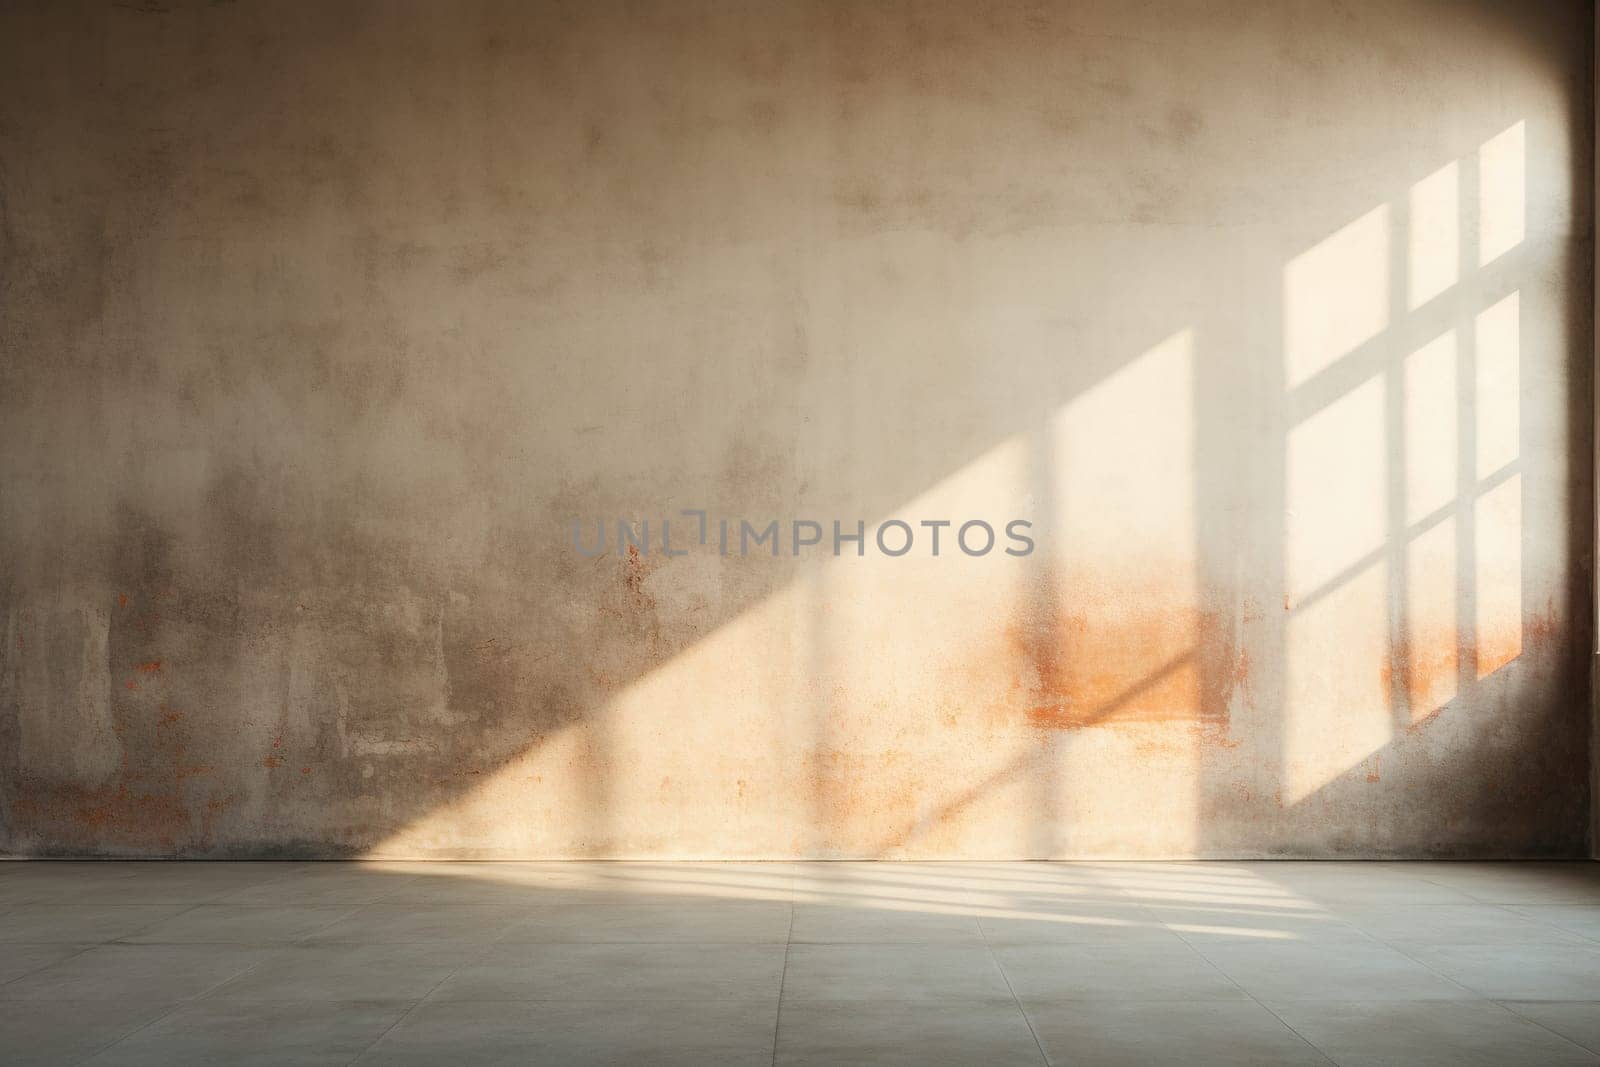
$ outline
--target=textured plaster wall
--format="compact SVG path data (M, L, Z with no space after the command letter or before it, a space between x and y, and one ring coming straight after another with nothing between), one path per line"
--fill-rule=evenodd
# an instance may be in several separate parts
M0 3L0 848L14 854L186 855L1067 857L1582 854L1588 829L1591 482L1590 13L1581 2L587 3L132 3ZM830 530L821 551L724 557L680 516L667 557L659 524L687 507L757 523L813 518ZM929 554L923 520L1032 521L1032 556ZM867 555L831 557L832 520L868 523ZM885 557L871 531L893 517L916 527L912 553ZM569 524L609 523L606 555L577 553ZM616 551L616 519L651 525L647 552Z

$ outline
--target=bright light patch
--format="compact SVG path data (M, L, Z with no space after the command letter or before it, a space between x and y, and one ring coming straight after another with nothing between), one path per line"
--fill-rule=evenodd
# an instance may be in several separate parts
M1517 459L1520 453L1520 295L1514 292L1477 316L1475 326L1476 387L1475 391L1476 473L1480 479L1492 476Z
M1408 355L1404 365L1405 522L1414 523L1451 503L1456 498L1458 445L1457 424L1457 337L1452 329Z
M1288 471L1287 560L1289 589L1296 600L1317 589L1382 545L1385 533L1386 477L1384 395L1381 381L1372 377L1291 430L1288 443Z
M1518 658L1522 650L1522 562L1521 543L1522 511L1520 475L1509 478L1475 501L1476 562L1475 567L1477 674L1480 679Z
M1298 386L1386 328L1389 323L1389 210L1382 204L1287 263L1284 273L1285 367L1289 388Z
M1520 121L1480 146L1478 151L1479 215L1479 265L1487 265L1521 243L1525 235L1525 124Z
M1459 272L1459 169L1457 163L1451 162L1412 186L1409 197L1408 307L1415 309L1454 285Z
M1441 522L1412 539L1406 546L1406 571L1405 632L1402 645L1393 654L1389 677L1394 696L1403 696L1413 722L1422 721L1457 695L1460 654L1457 620L1457 543L1455 522Z
M1180 561L1186 583L1192 583L1195 546L1194 489L1194 344L1191 330L1175 333L1070 402L1056 415L1054 435L1055 498L1056 512L1053 535L1070 559L1091 561L1100 575L1119 574L1130 580L1147 580L1150 564Z
M1392 716L1387 676L1389 672L1387 568L1379 561L1332 588L1326 595L1294 611L1287 630L1287 682L1283 728L1285 762L1283 799L1286 804L1298 803L1387 744L1392 736Z

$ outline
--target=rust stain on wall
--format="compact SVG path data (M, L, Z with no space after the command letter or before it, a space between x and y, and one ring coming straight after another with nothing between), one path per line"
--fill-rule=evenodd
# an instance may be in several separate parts
M1005 646L1014 666L1013 687L1031 725L1048 729L1072 729L1126 722L1227 724L1230 700L1250 686L1250 658L1235 638L1236 627L1220 612L1165 602L1158 592L1140 590L1115 601L1104 600L1051 612L1027 611L1005 629Z
M179 717L163 710L153 721L144 708L118 706L114 713L114 734L123 751L111 781L95 786L25 777L15 806L23 828L46 831L62 842L95 849L124 847L175 850L206 846L216 817L230 802L209 788L191 789L191 780L215 781L216 771L213 765L196 761L191 752L192 736Z
M1380 667L1382 686L1391 706L1405 708L1414 729L1440 715L1462 691L1463 682L1469 686L1501 670L1525 654L1544 654L1568 638L1552 599L1548 599L1543 609L1512 620L1488 620L1470 641L1462 641L1453 627L1405 635L1392 644Z
M1387 655L1381 669L1383 689L1391 706L1402 706L1407 709L1414 724L1434 714L1453 698L1458 690L1462 650L1452 631L1424 638L1414 637L1403 638Z

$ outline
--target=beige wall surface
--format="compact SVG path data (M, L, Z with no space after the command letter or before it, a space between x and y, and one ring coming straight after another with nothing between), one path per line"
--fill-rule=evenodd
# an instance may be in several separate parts
M24 855L534 857L1049 857L1581 855L1588 831L1591 520L1591 14L1579 2L581 3L7 3L0 26L0 851ZM739 520L779 523L780 551L737 552ZM953 538L972 519L1000 532L992 552L968 556ZM891 557L874 533L895 518L911 527L912 551ZM1005 523L1030 521L1034 552L1008 556ZM793 521L819 522L824 542L792 554ZM867 539L833 555L832 522ZM619 519L643 542L618 551Z

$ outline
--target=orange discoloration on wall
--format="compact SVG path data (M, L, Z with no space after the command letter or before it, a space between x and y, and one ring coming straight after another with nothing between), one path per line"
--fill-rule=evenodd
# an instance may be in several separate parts
M162 663L159 659L138 664L135 668L138 672L145 674L152 674L159 673L162 669Z
M640 600L641 604L653 607L655 602L643 591L643 581L648 575L651 568L646 564L637 546L629 544L624 556L623 581L629 593Z
M1432 715L1456 696L1461 660L1461 649L1453 632L1442 635L1406 638L1392 648L1380 668L1384 691L1391 706L1407 709L1413 725Z
M663 611L650 587L650 578L668 562L654 552L646 553L629 544L617 555L594 559L599 578L592 593L597 637L587 652L587 662L574 666L579 689L589 689L595 699L603 699L626 688L630 682L654 669L690 640L686 633L664 631L664 621L671 614ZM565 721L569 713L558 709L557 716Z
M79 827L110 835L139 839L151 836L165 845L172 845L189 822L187 812L176 794L143 791L125 782L109 788L92 790L71 789L57 792L52 808L65 808L69 816ZM24 803L31 809L30 801Z
M1480 634L1474 642L1460 641L1453 630L1405 636L1391 648L1380 668L1383 686L1392 706L1405 708L1414 728L1436 717L1459 695L1462 671L1472 669L1479 680L1502 669L1526 652L1545 649L1564 633L1554 604L1547 602L1544 610Z
M906 754L895 750L873 753L861 753L828 748L810 753L805 769L805 776L814 802L819 806L817 823L838 839L835 844L853 840L857 848L867 841L876 846L875 829L885 822L899 822L914 810L923 786Z
M1522 634L1519 628L1504 628L1481 637L1474 646L1477 677L1483 678L1498 671L1518 658L1523 653Z
M1265 617L1265 613L1258 600L1254 596L1246 595L1242 598L1241 604L1240 617L1244 623L1256 623L1262 621Z
M192 739L180 713L174 713L161 704L152 718L150 712L124 706L113 708L113 732L122 751L112 780L96 788L57 781L25 779L16 804L19 825L51 828L62 840L91 842L97 847L174 850L210 841L215 817L231 803L231 797L209 796L197 812L191 806L200 801L189 784L196 779L215 779L214 766L194 761L189 754ZM143 738L143 745L136 745L134 737Z
M1530 647L1543 647L1562 637L1562 621L1553 600L1548 598L1543 611L1528 614L1522 621L1522 637Z
M1231 693L1249 685L1250 663L1247 653L1235 650L1231 632L1218 613L1180 606L1163 609L1158 601L1151 605L1118 603L1064 612L1054 619L1034 617L1011 624L1005 637L1016 666L1013 688L1020 696L1027 722L1039 728L1068 729L1119 722L1181 722L1226 723Z

